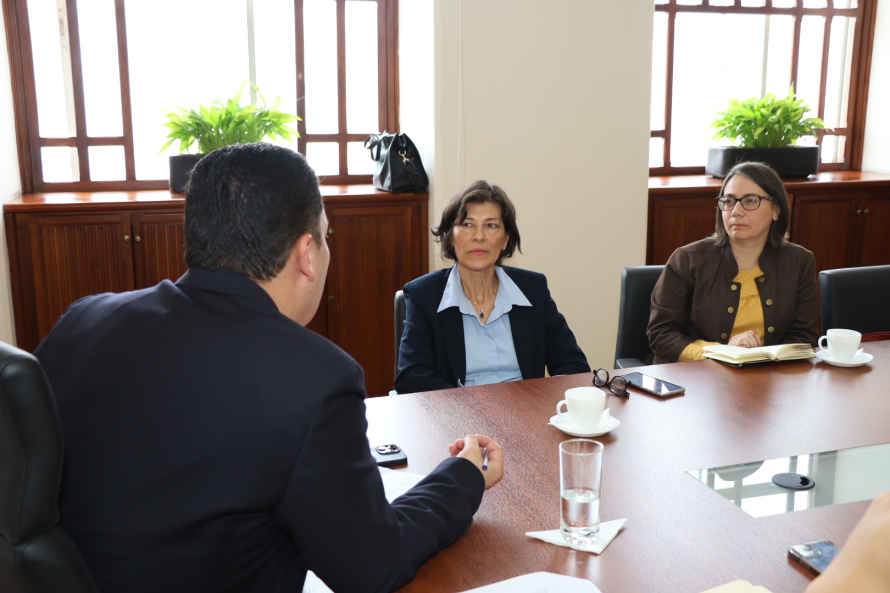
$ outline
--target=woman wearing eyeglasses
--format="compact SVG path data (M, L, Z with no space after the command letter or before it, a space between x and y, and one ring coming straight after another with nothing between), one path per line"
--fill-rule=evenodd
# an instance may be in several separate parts
M503 259L511 256L520 246L515 207L501 188L485 181L477 181L456 192L445 207L439 225L433 230L443 258L456 262L451 268L430 273L407 284L404 289L406 316L400 348L395 388L400 394L544 377L545 368L553 375L589 372L590 367L574 336L550 295L544 274L500 265Z
M736 165L726 176L717 202L718 208L714 235L676 250L669 259L653 291L651 314L647 333L655 364L702 359L704 346L718 344L751 347L789 343L816 343L820 328L820 306L814 257L808 250L785 241L784 237L789 225L790 209L787 194L779 176L766 164L750 162Z

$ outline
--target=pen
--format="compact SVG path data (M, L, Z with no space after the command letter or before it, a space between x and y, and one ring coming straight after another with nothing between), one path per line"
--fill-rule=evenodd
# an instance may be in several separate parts
M484 448L484 455L482 468L483 470L487 470L488 466L489 453L487 448Z

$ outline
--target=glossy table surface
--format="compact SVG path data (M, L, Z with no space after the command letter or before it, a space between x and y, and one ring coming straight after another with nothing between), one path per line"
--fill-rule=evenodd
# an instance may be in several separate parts
M591 383L591 373L513 383L371 399L367 401L370 444L397 443L408 453L408 471L425 475L447 454L447 444L468 433L490 434L506 451L506 473L501 483L487 492L470 530L453 545L432 558L402 591L455 593L539 570L588 578L605 593L627 593L649 591L694 593L741 578L779 593L801 592L812 578L787 558L787 546L826 538L841 546L869 503L856 502L758 518L752 517L685 473L689 470L890 442L890 341L863 345L875 360L860 368L841 368L810 360L733 368L714 361L660 365L635 370L687 387L685 396L662 400L634 391L628 399L610 397L611 413L622 422L618 430L598 438L605 445L601 511L602 520L628 518L626 526L600 556L551 545L526 537L523 533L559 527L558 444L569 437L547 423L566 389Z

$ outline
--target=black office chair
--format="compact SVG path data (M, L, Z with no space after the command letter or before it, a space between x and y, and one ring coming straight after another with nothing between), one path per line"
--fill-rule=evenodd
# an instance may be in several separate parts
M395 363L394 376L397 375L400 345L404 327L404 323L406 316L406 307L403 292L404 291L400 290L395 292L394 307L394 327Z
M618 329L614 367L618 369L643 366L646 359L652 357L646 332L650 316L651 296L656 283L662 272L664 265L626 267L622 271Z
M0 343L0 590L4 593L98 593L97 588L73 542L59 525L57 503L63 455L63 439L57 411L51 389L37 360L25 351Z
M818 278L821 296L822 318L822 331L835 328L851 329L866 334L890 331L890 309L887 305L890 299L890 265L839 269L822 271Z

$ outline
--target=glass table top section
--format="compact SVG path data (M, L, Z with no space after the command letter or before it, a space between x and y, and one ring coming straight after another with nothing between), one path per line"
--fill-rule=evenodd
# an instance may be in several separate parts
M815 453L727 466L687 471L689 475L706 485L753 517L760 517L803 510L818 507L872 499L883 491L890 490L890 443L841 450ZM807 490L794 490L775 485L771 478L778 473L797 473L812 479L816 486Z

